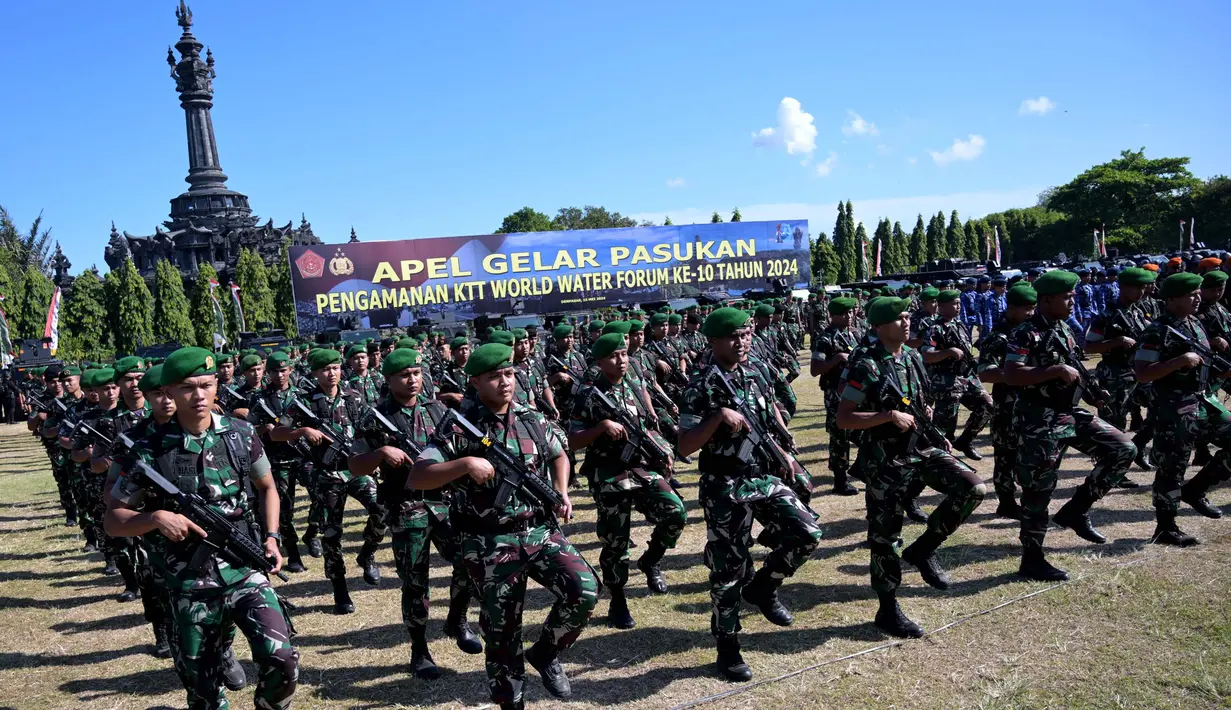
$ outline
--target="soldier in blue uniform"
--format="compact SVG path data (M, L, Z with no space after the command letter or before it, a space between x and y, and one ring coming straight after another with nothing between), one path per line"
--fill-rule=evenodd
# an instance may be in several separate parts
M968 330L978 325L978 296L974 289L975 280L972 278L964 280L960 283L959 288L961 292L960 301L961 309L959 319L966 326Z
M1006 294L1007 288L1007 279L1001 275L991 280L992 289L985 294L980 335L980 341L995 328L1008 306Z

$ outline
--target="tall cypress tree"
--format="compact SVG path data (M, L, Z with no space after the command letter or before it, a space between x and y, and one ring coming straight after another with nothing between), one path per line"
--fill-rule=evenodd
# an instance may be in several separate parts
M742 222L742 216L740 212L738 207L735 207L732 215L730 221L733 222Z
M917 269L921 268L927 256L926 234L924 224L920 213L917 218L917 222L910 236L909 245L909 255L910 265Z
M900 223L901 222L895 221L892 228L891 250L893 269L895 273L905 272L911 264L909 256L909 243Z
M263 260L256 252L246 249L241 249L236 269L235 280L239 287L247 328L255 331L257 321L273 322L275 314L274 298L270 283L269 275Z
M839 261L832 243L826 234L822 232L814 243L812 251L812 270L813 278L825 285L831 285L839 283Z
M871 278L873 266L872 262L873 256L868 249L868 236L865 228L862 222L859 222L855 231L854 248L855 252L856 272L856 280L865 281Z
M979 226L977 222L968 218L964 227L964 252L967 258L973 259L979 261L985 260L983 241L980 236Z
M270 269L270 276L273 287L274 306L275 308L273 321L276 328L283 329L289 338L297 337L298 331L294 297L289 262L289 240L283 240L279 260Z
M39 338L43 336L48 310L55 286L37 266L28 265L23 273L18 288L19 297L14 312L11 327L17 338Z
M155 342L178 342L186 346L196 345L196 335L189 313L189 304L184 291L182 278L178 270L165 259L161 259L156 263L155 276L155 290L153 328Z
M849 234L846 229L846 218L845 205L841 200L838 204L838 212L835 222L832 244L837 261L838 269L836 283L846 283L854 280L855 271L853 261L849 256L849 246L853 238L853 234Z
M76 359L103 360L112 352L112 331L108 326L108 316L103 282L93 269L87 269L76 277L63 306L61 331L64 335L58 355L67 360Z
M933 261L938 259L945 258L946 255L943 213L939 218L935 214L930 218L926 232L926 261Z
M717 211L714 211L711 218L711 223L719 223L723 222L722 218Z
M117 302L115 342L117 354L130 354L143 345L152 345L154 341L153 328L151 316L154 304L149 290L130 257L121 267L119 275L120 285Z
M213 349L216 326L215 312L210 296L210 280L217 280L217 273L210 264L200 264L194 285L189 310L191 322L196 334L196 342L207 349ZM220 302L225 294L217 293ZM223 290L219 285L218 290Z
M963 225L959 217L957 210L953 210L950 216L949 222L946 231L946 248L949 256L953 258L967 258L970 256L965 253L965 233Z
M106 320L107 326L113 335L113 345L115 341L114 334L119 332L118 316L120 295L122 288L121 273L117 270L111 270L105 276L103 282L103 301L106 312Z

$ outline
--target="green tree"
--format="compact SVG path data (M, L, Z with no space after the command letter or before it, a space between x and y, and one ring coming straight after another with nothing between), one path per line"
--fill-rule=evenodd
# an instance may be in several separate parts
M673 222L672 222L670 217L666 216L664 220L663 226L673 226Z
M545 214L537 211L530 207L526 206L504 218L500 227L496 230L497 234L529 232L551 231L558 228L552 224L552 219Z
M1186 214L1190 217L1198 218L1196 233L1197 240L1203 242L1212 247L1214 241L1218 240L1221 246L1222 242L1231 232L1231 179L1223 175L1217 175L1207 180L1193 191ZM1111 245L1111 233L1107 241Z
M876 255L880 253L881 259L882 273L886 275L897 271L893 257L892 229L888 219L883 219L878 224L874 236L874 242L870 252L871 269L874 275L876 267Z
M824 285L833 285L839 283L839 261L833 244L826 234L822 232L812 245L811 262L811 268L813 279Z
M120 295L122 290L121 275L118 270L111 270L106 275L103 281L104 304L107 315L107 325L111 333L116 334L119 328L118 316Z
M236 267L235 281L240 288L240 294L245 316L246 324L249 330L255 330L258 321L273 323L275 319L275 303L269 274L263 259L253 250L241 249Z
M210 295L210 281L217 281L217 274L210 264L200 264L192 292L190 307L190 316L196 335L196 340L199 345L208 349L213 349L216 326L215 312ZM219 286L217 296L220 302L226 294L222 292L224 287Z
M730 221L733 222L742 222L742 217L738 207L736 207L733 211Z
M618 212L609 212L605 207L588 205L583 208L569 207L561 208L552 220L553 228L570 230L575 229L597 229L634 227L638 224L635 219L623 216Z
M161 259L156 262L155 275L155 292L153 312L153 338L155 343L178 342L186 346L196 345L196 337L189 314L189 305L184 290L182 278L178 270L167 260Z
M856 274L854 251L854 231L853 227L848 228L848 216L845 203L839 201L838 206L838 214L835 222L833 242L833 246L838 262L838 273L836 283L848 283L855 280Z
M114 334L116 351L119 355L135 353L137 348L154 343L153 329L151 315L153 311L153 298L144 280L139 273L131 259L126 259L119 271L119 290L116 303L117 310L115 318L118 327Z
M967 258L979 261L983 261L986 259L984 242L981 238L981 234L978 222L968 218L963 229L963 252Z
M52 295L55 287L39 267L34 265L27 265L24 271L18 289L18 298L14 309L12 321L10 325L16 337L20 339L39 338L43 336L48 311Z
M908 257L910 265L918 269L922 266L927 257L927 242L925 229L921 213L917 218L917 222L910 236Z
M900 223L895 221L892 228L891 246L890 253L891 273L899 273L906 272L911 265L909 241Z
M280 256L277 262L270 267L270 276L273 289L275 307L274 322L275 327L284 330L287 336L291 338L298 337L297 321L289 261L289 239L284 239L281 248Z
M714 211L711 218L711 223L719 223L723 222L722 218L717 211Z
M871 279L873 266L872 261L874 257L868 248L868 236L863 223L859 222L856 228L854 241L856 269L856 280L865 281Z
M945 225L943 212L931 216L926 232L926 261L933 261L945 258L947 254L945 239Z
M108 326L108 319L103 282L94 269L87 269L76 277L63 305L61 346L57 354L63 360L85 359L97 361L102 360L112 353L112 331Z
M7 252L10 257L10 283L14 283L20 279L26 267L34 266L46 274L49 267L51 243L51 230L42 228L43 217L41 211L28 231L22 232L15 226L6 210L0 205L0 250Z
M965 233L963 225L959 218L957 210L953 210L950 216L949 222L946 231L946 250L949 256L953 258L968 258L972 255L965 253Z

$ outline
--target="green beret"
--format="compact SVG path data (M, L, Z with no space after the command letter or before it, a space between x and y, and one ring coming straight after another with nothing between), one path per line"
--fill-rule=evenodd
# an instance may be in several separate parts
M237 369L241 374L254 367L261 365L263 361L259 355L253 354L242 356Z
M196 347L185 347L175 351L168 356L164 364L162 372L162 382L164 386L176 384L187 378L196 376L216 374L216 363L215 354L208 350Z
M1160 296L1164 299L1186 295L1200 288L1202 284L1202 276L1188 272L1181 272L1172 275L1162 282Z
M358 354L366 354L366 350L364 345L361 344L357 344L350 347L346 352L346 358L348 359Z
M1032 287L1023 283L1016 286L1010 289L1006 292L1006 300L1007 304L1012 306L1033 305L1037 304L1037 291Z
M464 336L458 336L453 338L449 343L451 349L456 349L460 347L469 345L469 340Z
M939 289L932 287L928 287L923 289L920 296L920 301L930 301L935 300L939 297L940 293Z
M420 356L418 352L412 349L403 348L392 352L381 362L381 374L387 376L408 368L420 367Z
M603 335L597 339L591 348L591 356L595 359L601 359L609 356L618 351L627 350L623 334L616 332L611 332Z
M831 300L828 306L828 312L832 315L839 315L847 313L856 308L858 304L854 298L841 297Z
M642 332L644 328L644 322L639 320L635 320L633 321L629 321L629 333L638 332Z
M669 319L668 314L661 312L652 315L650 321L651 325L655 326L667 324Z
M515 341L515 337L513 333L509 331L504 331L503 330L493 332L487 340L488 343L497 343L512 346Z
M617 334L626 335L631 331L632 321L614 321L606 324L603 330L603 334Z
M161 380L163 365L154 365L144 373L138 385L139 392L148 392L161 388Z
M948 289L943 291L940 291L937 298L938 302L943 303L951 302L960 300L961 296L960 290Z
M680 325L683 321L683 316L677 313L673 313L668 316L668 323L671 325Z
M339 352L330 348L318 348L311 351L308 355L308 360L309 370L314 371L341 362L342 358Z
M84 388L93 388L97 386L96 381L96 376L100 370L91 368L84 371L80 379L80 385Z
M1217 288L1225 284L1228 279L1228 273L1220 270L1206 272L1203 276L1202 288L1211 289Z
M408 337L402 337L397 342L395 348L413 348L417 347L418 343L414 338Z
M280 351L276 351L269 356L266 362L268 371L278 371L290 368L291 364L290 358L287 353Z
M69 365L62 368L60 373L60 377L79 376L82 374L79 367L73 365Z
M598 332L602 330L605 326L605 322L601 320L594 320L589 323L588 328L588 332Z
M1060 269L1055 269L1042 274L1031 285L1040 296L1063 294L1073 290L1080 279L1079 274Z
M227 352L223 351L216 354L216 358L218 362L222 362L232 360L236 357L234 352Z
M415 336L415 340L419 343L423 343L428 339L428 335L425 333L420 333Z
M669 314L672 310L669 305L662 305L657 311L657 313L665 314Z
M559 323L553 330L552 334L554 339L562 339L570 336L573 332L573 326L563 323Z
M512 333L515 341L520 341L527 340L529 336L525 328L513 328Z
M874 327L895 321L899 315L909 308L910 300L896 297L879 297L867 305L867 318L870 325Z
M512 348L505 344L492 342L474 349L464 368L464 372L470 376L480 375L506 367L512 367Z
M1134 267L1129 267L1121 271L1117 276L1118 283L1122 285L1138 286L1142 286L1154 283L1157 278L1157 273L1142 268Z
M708 337L727 337L731 335L737 330L745 326L750 317L748 313L735 308L726 307L717 309L708 316L702 328L702 333Z
M142 358L135 356L130 356L118 359L113 367L118 377L134 372L139 372L145 370L145 363Z

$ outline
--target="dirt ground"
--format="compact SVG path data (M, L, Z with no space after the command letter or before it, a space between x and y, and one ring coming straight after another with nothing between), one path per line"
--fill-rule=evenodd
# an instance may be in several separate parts
M1113 542L1098 547L1054 527L1047 541L1053 562L1073 573L1073 581L1057 586L1018 580L1017 523L993 517L994 499L987 500L939 552L956 583L947 593L928 588L908 565L900 596L905 611L934 634L896 645L870 623L877 603L869 585L863 498L829 495L823 404L814 378L796 381L800 412L792 425L818 488L813 506L822 516L824 537L812 560L784 586L781 597L797 618L791 629L774 628L749 606L744 609L743 647L755 679L749 686L732 685L716 677L706 570L700 558L706 532L696 500L696 468L681 475L690 521L680 544L664 561L670 594L650 597L635 569L628 590L637 628L622 632L605 627L605 599L577 645L563 658L575 689L570 706L672 708L705 700L710 707L976 708L1231 708L1231 520L1206 520L1185 509L1179 523L1204 544L1184 551L1146 545L1154 523L1148 487L1115 491L1096 507L1093 520ZM183 707L184 697L170 663L150 656L152 635L137 603L119 604L119 578L100 576L101 556L84 554L78 530L64 527L46 455L22 425L0 430L0 708L116 708ZM333 617L332 599L318 559L306 559L309 569L278 588L298 605L296 645L302 653L297 708L480 707L488 704L483 658L461 654L441 632L446 608L433 605L428 639L444 677L428 684L407 673L409 645L400 621L398 584L387 543L378 555L385 578L377 588L365 587L353 560L361 541L359 507L351 503L345 545L357 614ZM597 563L594 505L587 492L574 493L578 516L565 530L592 563ZM1091 467L1088 458L1071 452L1065 460L1053 510L1065 501ZM549 594L532 584L526 603L527 638L533 641L550 602ZM527 699L545 708L566 705L549 697L532 670ZM432 595L447 597L448 568L434 557ZM985 434L977 442L986 458L977 467L990 481L992 450ZM252 707L251 688L230 695L234 707ZM253 683L256 675L243 640L235 645ZM634 538L643 550L650 528L635 518ZM1231 495L1225 487L1212 493L1213 503L1226 506ZM302 530L308 502L301 494L296 521ZM924 529L908 522L903 535L908 543ZM1134 470L1132 478L1148 485L1152 475ZM921 501L929 510L939 499L929 491Z

